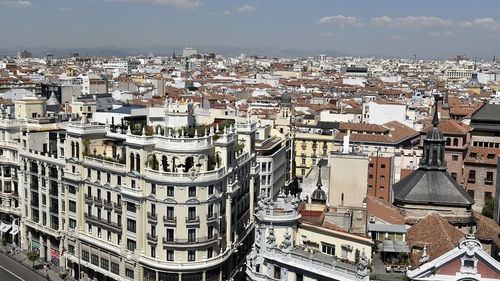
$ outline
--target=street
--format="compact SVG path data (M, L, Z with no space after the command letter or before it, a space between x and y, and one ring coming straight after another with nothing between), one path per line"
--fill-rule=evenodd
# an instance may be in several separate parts
M29 269L6 256L2 253L0 253L0 281L19 281L23 280L28 281L43 281L47 279L43 278Z

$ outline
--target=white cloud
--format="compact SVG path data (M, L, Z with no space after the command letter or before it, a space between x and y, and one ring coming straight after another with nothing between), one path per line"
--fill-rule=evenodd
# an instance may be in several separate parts
M254 12L255 10L255 8L253 6L247 4L243 5L234 9L237 11L243 13L250 12Z
M380 17L375 17L370 20L370 24L377 26L382 26L389 25L393 23L393 19L391 17L387 16L382 16Z
M218 15L223 15L227 16L228 15L232 15L236 13L248 13L253 12L256 10L253 6L247 4L240 6L232 8L233 9L226 10L222 12L215 12L211 14Z
M185 8L189 9L196 8L202 5L202 4L201 0L105 0L103 1L110 2L124 2L139 3L148 4L161 5L170 6L178 8Z
M31 1L27 0L3 0L5 1L0 1L0 5L4 6L19 7L29 7L33 6L33 3Z
M452 21L438 17L426 16L408 16L404 17L392 18L388 16L382 16L380 17L375 17L370 20L370 24L377 26L403 27L416 28L441 27L449 26L452 25Z
M324 23L333 24L343 28L343 27L350 26L364 26L364 24L362 20L358 18L350 16L338 15L334 15L336 16L326 16L319 19L319 23Z

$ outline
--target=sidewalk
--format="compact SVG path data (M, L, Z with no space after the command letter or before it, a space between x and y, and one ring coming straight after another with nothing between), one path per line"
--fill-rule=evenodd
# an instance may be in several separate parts
M44 262L40 259L35 261L35 265L36 269L33 268L33 264L28 258L25 252L18 250L16 254L12 254L11 251L14 248L10 245L4 246L0 245L0 252L4 253L8 257L13 260L14 260L23 265L28 269L36 273L42 277L48 279L46 280L54 281L73 280L70 278L62 279L59 274L61 271L59 268L53 265L50 266L50 269L45 270L43 266Z

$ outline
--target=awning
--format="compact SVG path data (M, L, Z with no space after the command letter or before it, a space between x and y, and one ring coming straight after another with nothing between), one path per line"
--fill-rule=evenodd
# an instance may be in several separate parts
M12 230L11 228L10 234L14 236L15 235L18 233L19 233L19 229L17 225L12 225Z
M0 225L0 232L3 232L4 233L8 231L11 227L11 225L9 224L5 224L3 221Z

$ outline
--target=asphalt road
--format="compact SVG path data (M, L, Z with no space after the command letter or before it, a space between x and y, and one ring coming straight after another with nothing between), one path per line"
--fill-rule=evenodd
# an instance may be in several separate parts
M0 281L47 281L43 278L29 269L13 260L1 253L0 254Z

